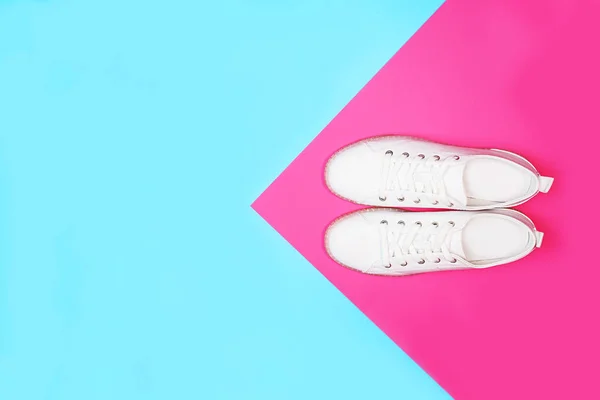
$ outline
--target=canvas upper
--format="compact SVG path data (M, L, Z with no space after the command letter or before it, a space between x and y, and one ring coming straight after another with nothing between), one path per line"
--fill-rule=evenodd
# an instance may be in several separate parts
M330 257L342 265L365 273L384 275L405 275L426 272L474 268L486 268L511 262L526 256L537 247L541 246L543 234L537 231L531 220L521 213L514 210L495 210L471 212L458 211L405 212L397 209L375 208L357 211L339 218L330 225L325 236L325 246Z
M465 210L476 210L511 207L529 200L539 192L548 192L554 179L541 176L532 164L522 157L512 153L500 150L478 149L446 145L406 136L384 136L366 139L348 146L335 153L329 160L325 169L325 181L330 190L338 196L356 203L375 206L399 207L442 208Z

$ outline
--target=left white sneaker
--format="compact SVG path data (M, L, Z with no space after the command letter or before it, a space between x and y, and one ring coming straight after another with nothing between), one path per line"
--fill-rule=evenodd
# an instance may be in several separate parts
M541 176L530 162L518 155L503 150L478 149L446 145L406 136L383 136L366 139L343 148L331 157L325 169L325 181L329 189L338 196L356 203L374 206L389 207L444 208L467 210L476 210L513 207L530 199L540 192L547 192L552 184L553 178Z
M325 235L325 246L330 257L343 266L369 274L388 275L404 275L435 271L491 267L515 261L524 257L541 245L543 233L537 231L532 221L523 214L514 210L507 209L473 212L461 211L406 212L395 209L374 208L359 211L340 217L329 226Z

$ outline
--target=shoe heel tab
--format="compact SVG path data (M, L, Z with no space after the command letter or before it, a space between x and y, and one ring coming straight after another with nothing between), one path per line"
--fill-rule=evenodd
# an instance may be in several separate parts
M554 181L554 178L550 177L539 176L539 191L543 193L547 193L550 189Z
M535 231L534 233L536 241L536 247L539 248L541 247L544 235L544 233L543 232Z

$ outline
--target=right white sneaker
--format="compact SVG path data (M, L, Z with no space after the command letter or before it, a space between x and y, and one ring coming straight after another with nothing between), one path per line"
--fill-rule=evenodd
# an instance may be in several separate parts
M530 162L522 157L508 151L469 148L446 145L406 136L382 136L365 139L341 149L330 158L325 169L325 181L330 190L341 198L360 204L388 207L450 208L464 210L477 210L512 207L530 199L539 192L548 192L554 179L541 176Z
M532 221L523 214L514 210L506 209L474 212L460 211L406 212L395 209L374 208L362 210L343 216L330 225L325 235L325 246L330 257L343 266L369 274L388 275L404 275L436 271L475 268L486 268L512 262L524 257L541 245L543 233L537 231Z

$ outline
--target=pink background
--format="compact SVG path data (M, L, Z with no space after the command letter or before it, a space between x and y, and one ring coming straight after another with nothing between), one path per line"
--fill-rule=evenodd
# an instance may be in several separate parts
M284 237L456 399L600 399L600 388L596 381L600 366L600 268L595 251L598 247L596 228L599 220L596 201L600 155L597 147L600 119L600 0L499 1L451 0L445 3L257 200L252 206ZM391 132L404 133L458 145L502 148L522 154L536 165L542 174L557 178L549 194L541 194L518 209L530 216L545 235L543 248L515 264L484 270L427 274L397 278L368 276L345 269L328 258L322 243L325 226L339 215L360 208L329 194L323 182L323 167L328 157L339 148L364 137Z

